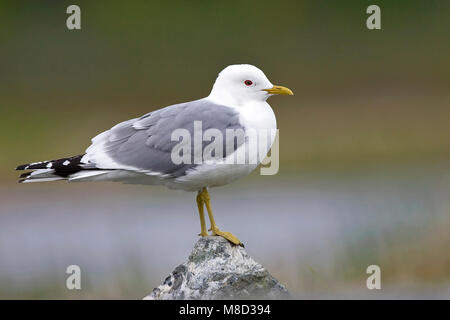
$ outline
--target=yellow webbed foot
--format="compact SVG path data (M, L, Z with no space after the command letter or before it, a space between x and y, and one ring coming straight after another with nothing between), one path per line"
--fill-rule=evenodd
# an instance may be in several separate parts
M244 245L236 236L229 232L225 232L220 230L216 227L216 228L211 229L212 233L212 235L219 236L223 237L224 238L230 242L235 245L238 245L244 247Z

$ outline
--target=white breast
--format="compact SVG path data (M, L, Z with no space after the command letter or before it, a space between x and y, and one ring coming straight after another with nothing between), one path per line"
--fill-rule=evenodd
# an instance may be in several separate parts
M264 130L276 130L276 120L275 115L272 109L268 103L264 101L265 102L261 102L248 104L239 108L240 120L241 124L247 129Z
M256 135L250 134L245 144L241 145L236 152L228 156L225 160L214 163L205 163L200 165L193 169L187 171L186 175L166 183L169 188L189 190L198 190L205 186L212 187L227 184L252 172L259 164L270 149L275 138L276 120L274 113L269 104L265 102L258 102L239 107L239 109L235 108L240 113L240 122L246 128L246 133L250 131L256 132ZM262 144L262 148L260 156L256 159L252 158L255 154L248 154L249 144L258 145L258 141L254 139L260 139L261 134L268 137L266 143ZM245 152L248 163L238 163L226 164L231 156L233 160L236 153L240 153L242 148Z

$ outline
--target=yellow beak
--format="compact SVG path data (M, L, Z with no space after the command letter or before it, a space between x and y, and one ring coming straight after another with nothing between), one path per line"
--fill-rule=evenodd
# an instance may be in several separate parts
M269 93L270 94L287 95L294 95L292 91L288 88L282 86L278 86L276 85L269 89L262 89L265 91Z

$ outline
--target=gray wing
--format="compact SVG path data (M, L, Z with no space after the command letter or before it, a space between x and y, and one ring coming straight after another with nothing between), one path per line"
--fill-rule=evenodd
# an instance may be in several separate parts
M202 131L212 128L218 129L225 138L225 129L244 129L239 121L239 114L230 107L214 104L204 99L170 106L151 112L141 117L120 123L109 130L102 133L93 139L92 144L87 150L83 160L88 166L94 164L96 168L107 169L124 169L144 172L154 175L165 175L176 177L183 175L188 169L196 166L192 160L190 164L175 164L171 158L172 149L180 141L171 141L171 136L173 131L180 128L187 129L192 137L194 132L194 121L202 121ZM234 149L230 151L225 147L226 139L223 138L223 155L226 156L242 144L239 140L234 142ZM202 149L211 142L202 142ZM194 154L194 147L192 142L191 156Z

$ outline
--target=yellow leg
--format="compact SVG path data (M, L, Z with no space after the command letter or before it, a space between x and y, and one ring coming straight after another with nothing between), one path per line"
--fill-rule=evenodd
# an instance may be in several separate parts
M201 236L208 236L208 235L205 222L203 200L199 192L196 199L199 213L200 219L201 229L201 233L198 235Z
M199 192L198 197L200 197L203 202L205 203L209 218L210 219L212 235L221 236L229 241L234 244L243 246L242 242L235 236L229 232L225 232L220 230L217 226L214 219L210 202L210 197L208 192L206 188L203 188L201 192ZM203 205L202 208L203 210Z

